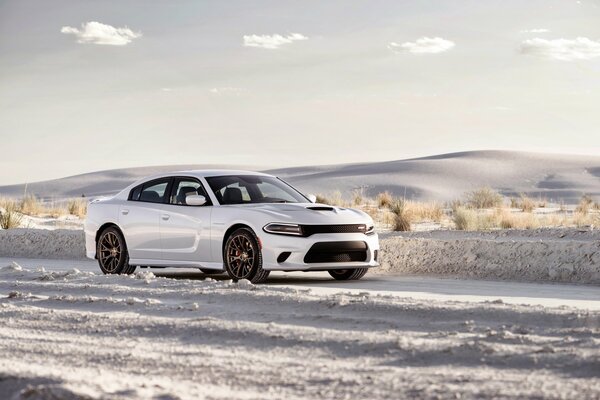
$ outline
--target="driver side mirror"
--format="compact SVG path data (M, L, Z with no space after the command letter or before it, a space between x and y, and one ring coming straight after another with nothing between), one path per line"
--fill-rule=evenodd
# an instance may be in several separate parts
M316 203L317 199L317 197L313 194L308 194L307 197L311 203Z
M187 195L185 199L186 204L190 206L201 206L207 203L205 196L199 195Z

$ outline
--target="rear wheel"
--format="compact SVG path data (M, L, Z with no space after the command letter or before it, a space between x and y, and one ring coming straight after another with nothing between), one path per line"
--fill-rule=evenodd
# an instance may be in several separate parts
M369 268L358 268L354 269L349 269L329 270L328 272L334 279L339 280L357 280L362 278L367 272Z
M104 274L130 274L134 272L136 268L136 266L129 265L129 256L124 238L120 231L114 227L109 227L102 231L98 239L96 252L100 268Z
M262 268L262 256L257 237L252 230L245 228L240 228L232 233L227 239L224 249L223 257L226 271L231 278L235 281L243 279L247 279L253 283L260 283L266 281L270 271L267 271Z

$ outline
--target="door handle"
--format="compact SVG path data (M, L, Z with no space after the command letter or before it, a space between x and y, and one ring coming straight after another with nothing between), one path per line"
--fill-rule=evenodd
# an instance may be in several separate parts
M121 212L123 215L127 215L129 212L129 210L127 209L122 209Z
M171 217L170 216L169 214L162 214L162 219L166 221L167 220Z

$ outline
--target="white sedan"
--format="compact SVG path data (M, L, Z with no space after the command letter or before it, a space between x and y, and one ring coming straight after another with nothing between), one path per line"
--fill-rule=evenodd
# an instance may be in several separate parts
M142 179L110 198L94 200L90 203L85 223L86 251L87 257L98 260L101 270L107 274L131 274L138 267L197 267L206 273L227 272L233 280L247 279L255 283L266 281L270 271L328 271L333 278L341 280L361 279L370 267L378 266L379 241L371 218L363 211L314 203L314 196L306 196L279 178L255 172L204 170L171 173Z

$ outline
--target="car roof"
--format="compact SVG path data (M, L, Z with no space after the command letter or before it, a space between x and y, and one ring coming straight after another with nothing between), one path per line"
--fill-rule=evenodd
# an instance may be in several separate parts
M189 176L199 178L203 178L219 176L247 175L266 176L273 176L268 174L258 172L241 170L213 169L204 169L202 170L183 170L161 173L148 176L139 179L125 188L115 196L118 197L128 196L130 190L135 187L146 182L165 177L180 176Z
M192 170L176 171L172 173L166 174L164 176L171 175L176 175L187 174L192 175L198 177L209 177L220 176L243 175L250 175L267 176L271 176L271 175L259 172L242 170L213 169L204 169L202 170Z

